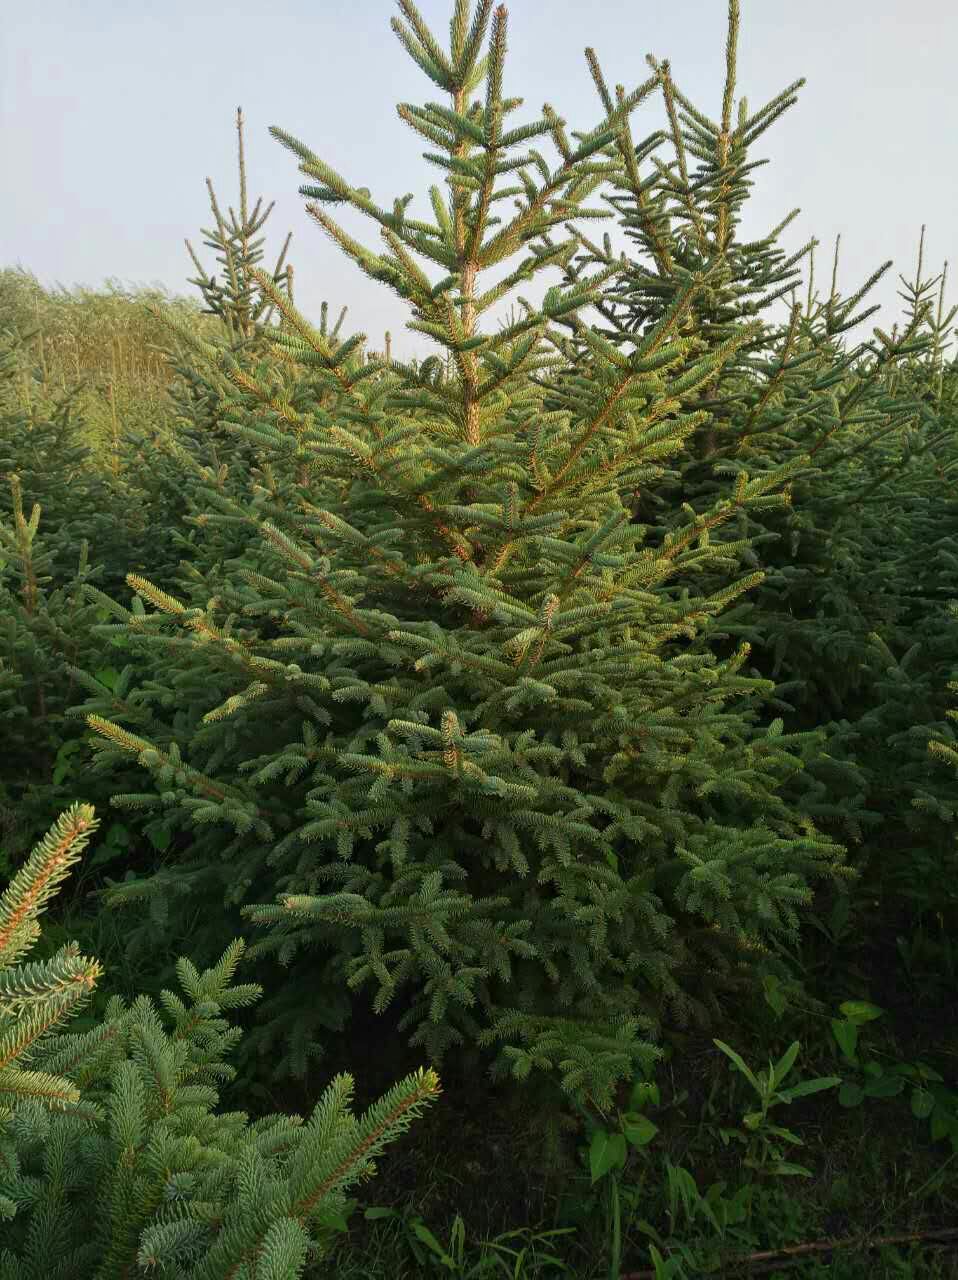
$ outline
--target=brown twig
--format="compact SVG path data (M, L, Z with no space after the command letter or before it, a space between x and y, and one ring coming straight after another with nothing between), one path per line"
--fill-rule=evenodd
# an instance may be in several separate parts
M753 1274L787 1267L797 1258L841 1249L854 1248L862 1250L878 1248L882 1246L924 1242L936 1244L946 1244L951 1241L958 1243L958 1227L883 1237L851 1237L838 1240L816 1241L774 1250L762 1251L729 1259L725 1268L745 1267ZM621 1280L655 1280L655 1269L646 1269L622 1274Z

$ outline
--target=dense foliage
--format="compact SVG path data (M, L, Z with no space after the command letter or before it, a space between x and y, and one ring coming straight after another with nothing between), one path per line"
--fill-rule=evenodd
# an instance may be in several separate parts
M0 576L1 870L11 881L0 912L0 963L21 963L45 858L61 849L53 892L93 826L91 804L111 817L67 915L91 941L114 921L105 970L123 994L95 1004L85 1032L46 1036L100 973L68 940L46 960L0 973L0 1011L16 1053L0 1056L0 1086L31 1046L30 1087L0 1128L14 1171L0 1185L15 1230L0 1275L120 1276L154 1263L172 1276L299 1275L343 1218L341 1188L370 1167L363 1141L386 1141L437 1091L434 1066L471 1088L485 1073L565 1121L654 1091L657 1069L692 1029L725 1036L757 1006L803 993L803 939L826 918L863 940L935 935L942 956L957 919L958 736L948 688L958 672L958 379L942 277L925 278L922 248L901 324L854 341L863 299L889 263L846 298L837 290L838 245L828 298L814 291L814 240L790 257L778 243L793 214L756 242L740 235L758 140L797 99L798 81L757 111L735 98L738 0L730 0L725 90L717 121L690 103L663 61L634 90L611 89L589 49L598 121L575 133L550 105L523 123L506 85L506 9L456 0L445 46L408 0L399 0L396 36L445 102L398 106L443 179L427 192L430 216L413 216L411 194L383 204L280 128L271 132L298 160L309 215L357 267L399 296L435 355L403 362L323 312L315 325L295 305L288 241L266 271L263 201L249 202L239 113L239 200L226 217L210 185L212 273L189 246L203 307L153 295L47 293L21 272L0 276ZM255 993L230 984L242 950L265 993L242 1036L239 1087L254 1097L294 1076L314 1095L318 1061L356 1025L387 1028L389 1063L428 1061L358 1122L348 1114L350 1082L338 1075L307 1121L220 1113L214 1083L240 1033L221 1016ZM370 219L382 244L362 245L334 216L341 205ZM95 1237L82 1234L82 1201L111 1204ZM661 98L664 125L638 140L635 122ZM51 1117L40 1095L56 1093L67 1110ZM612 223L625 252L591 226Z
M375 1171L373 1160L439 1092L435 1073L421 1071L401 1082L359 1119L350 1113L354 1081L346 1074L332 1081L307 1121L298 1116L268 1116L251 1123L242 1112L217 1112L218 1084L234 1072L224 1059L241 1034L223 1015L258 998L258 987L233 983L244 945L236 940L215 966L202 974L185 958L176 967L185 999L165 990L161 1011L145 996L128 1007L114 996L102 1021L88 1031L71 1035L57 1029L78 1007L101 974L100 965L67 945L45 962L23 963L40 932L38 916L60 885L97 826L90 806L76 805L60 816L0 897L0 1164L0 1217L8 1223L0 1250L0 1274L7 1280L83 1280L129 1275L131 1266L194 1280L240 1274L299 1276L308 1259L321 1258L331 1235L344 1228L345 1189Z

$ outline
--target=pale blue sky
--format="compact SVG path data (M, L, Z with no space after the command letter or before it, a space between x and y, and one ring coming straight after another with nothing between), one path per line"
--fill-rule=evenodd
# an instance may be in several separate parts
M266 133L273 123L291 132L383 204L410 190L417 194L410 213L427 215L430 168L420 159L421 141L395 116L396 101L424 102L440 96L402 50L389 26L392 0L164 0L46 0L41 6L7 5L0 31L0 134L4 195L0 208L0 265L24 265L46 283L99 285L107 276L184 291L192 270L182 242L209 222L204 178L210 175L223 205L236 201L233 115L238 104L245 110L250 191L276 200L269 243L277 249L292 228L298 303L313 317L324 297L336 308L349 302L351 327L364 329L376 346L388 326L398 355L422 349L421 340L402 332L405 311L398 299L363 277L304 213L295 159ZM814 234L821 240L816 277L826 287L834 236L843 235L839 284L848 292L888 257L896 266L875 293L886 326L897 317L897 271L912 277L921 223L926 222L926 262L935 272L957 253L958 167L954 136L958 5L949 0L743 0L738 89L752 111L800 76L808 77L798 103L760 141L752 155L771 160L758 173L746 225L749 234L769 229L797 204L803 211L786 233L784 245L794 250ZM646 52L670 59L677 83L713 119L720 113L727 0L592 0L512 0L506 91L526 98L525 120L548 100L574 128L589 128L599 121L598 103L581 51L594 45L610 81L633 87L647 76ZM420 0L421 11L439 35L446 31L452 0ZM658 98L634 115L637 138L659 126L663 115ZM370 223L366 243L379 245Z

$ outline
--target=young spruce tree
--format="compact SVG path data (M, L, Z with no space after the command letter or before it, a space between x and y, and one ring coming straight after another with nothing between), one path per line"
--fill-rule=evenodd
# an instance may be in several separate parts
M841 850L779 799L779 787L802 763L773 727L756 734L734 704L772 686L742 675L746 647L720 661L694 638L761 575L735 573L741 547L717 546L711 536L742 512L781 505L788 468L738 475L702 512L687 507L658 545L647 544L622 495L651 483L705 417L693 401L753 332L743 324L704 355L686 325L697 300L723 271L714 255L675 271L682 283L654 323L620 343L581 327L590 361L570 365L557 325L589 307L620 268L617 262L527 302L500 328L488 324L493 307L581 251L580 221L602 214L587 202L633 155L627 119L660 83L658 74L604 106L596 128L573 136L551 106L526 125L511 121L521 101L505 91L506 8L457 0L444 48L409 0L400 0L394 31L445 101L398 107L400 118L426 140L444 182L429 189L431 217L412 217L409 194L384 207L285 131L272 132L299 159L310 216L361 269L406 301L410 330L437 343L441 354L419 361L366 357L361 334L341 341L311 326L272 277L254 268L262 294L284 318L269 337L277 373L239 352L196 351L244 389L231 416L236 438L255 443L260 476L284 477L282 486L259 483L250 503L221 492L210 516L258 531L258 545L203 579L212 595L176 597L134 574L137 601L109 630L150 670L135 698L93 697L84 708L99 741L101 769L134 755L153 776L154 789L115 802L160 809L190 837L188 848L153 877L116 884L111 900L202 904L210 947L238 904L265 932L255 951L278 954L292 969L278 1000L263 1010L304 1059L316 1029L344 1009L345 992L371 988L377 1012L399 1001L402 1029L433 1059L500 1043L497 1071L545 1071L573 1095L607 1102L615 1085L651 1063L661 1023L714 1014L724 991L749 987L770 936L794 934L815 877L841 872ZM332 215L339 205L366 215L381 230L378 250L358 242ZM673 583L715 564L723 584L694 600ZM295 399L279 391L290 357L302 368Z
M73 805L54 825L0 895L0 1279L9 1280L125 1280L135 1274L173 1275L183 1280L225 1280L243 1275L296 1280L308 1262L322 1259L335 1232L344 1229L345 1189L375 1172L374 1159L440 1091L434 1072L410 1075L359 1118L350 1109L354 1081L346 1074L333 1079L308 1118L274 1115L250 1122L244 1113L217 1111L218 1084L234 1074L224 1059L242 1034L223 1015L257 999L258 987L232 983L244 944L234 941L214 967L201 973L185 958L176 967L185 998L164 990L160 1009L146 996L126 1008L118 996L109 1001L105 1016L91 1031L69 1034L61 1026L80 1008L101 975L100 966L71 943L39 963L24 959L40 937L39 915L58 890L97 826L91 806Z
M954 649L953 623L942 618L955 527L946 469L954 447L942 355L953 313L930 295L940 280L923 279L921 249L915 283L902 279L907 310L902 327L850 339L879 308L858 306L892 264L886 263L847 299L837 290L838 242L826 297L816 291L814 240L789 257L778 241L798 210L756 240L742 235L743 214L762 160L753 159L755 145L797 99L799 79L754 112L736 98L739 0L729 0L725 89L714 121L682 93L671 64L648 58L658 78L668 127L645 138L620 170L609 199L629 248L622 271L607 282L597 309L602 336L624 348L661 317L683 287L684 273L710 257L722 262L715 284L696 299L687 326L703 352L717 349L742 325L761 318L750 337L695 396L704 423L684 441L661 481L629 496L636 517L657 545L683 517L682 501L704 512L735 473L793 468L788 506L740 512L718 538L748 542L744 562L764 570L763 581L705 628L700 643L724 653L747 641L754 671L777 682L775 695L760 710L782 712L791 742L807 762L792 794L795 807L840 836L866 845L855 862L870 873L870 890L857 895L863 907L880 885L916 901L923 885L936 884L925 902L941 901L937 877L951 832L911 805L917 783L927 772L924 744L929 732L943 730L943 662ZM609 240L591 244L567 269L567 284L618 259ZM722 582L722 567L714 563L682 582L694 595L707 596ZM570 360L580 371L589 357L589 338L572 325ZM611 103L596 56L589 61L604 101ZM807 299L798 302L803 261L807 259ZM939 788L940 812L949 803Z

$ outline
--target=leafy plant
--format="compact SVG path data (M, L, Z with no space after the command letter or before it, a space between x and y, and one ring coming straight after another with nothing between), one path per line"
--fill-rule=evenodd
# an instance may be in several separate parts
M543 1232L532 1232L527 1229L505 1233L494 1240L481 1243L479 1257L471 1260L467 1255L466 1230L462 1217L457 1212L452 1224L448 1245L443 1245L418 1214L411 1215L393 1208L371 1207L364 1212L367 1221L390 1220L400 1225L409 1248L420 1267L465 1280L495 1274L521 1280L534 1273L526 1268L535 1265L536 1276L542 1267L552 1272L567 1273L568 1267L558 1256L540 1248L545 1243L572 1230L561 1228ZM511 1248L505 1241L528 1236L528 1242L517 1249Z
M845 1073L838 1096L839 1103L846 1108L858 1107L868 1099L893 1098L908 1092L910 1111L916 1119L929 1121L933 1141L948 1139L954 1151L958 1153L958 1093L947 1087L941 1074L934 1068L923 1062L882 1062L879 1055L862 1042L860 1028L882 1017L884 1010L866 1001L845 1001L838 1007L842 1017L830 1020L831 1034L845 1068Z
M743 1144L746 1149L742 1164L765 1176L813 1176L810 1170L784 1158L788 1148L803 1145L803 1140L791 1130L772 1122L768 1114L774 1108L840 1085L842 1078L835 1076L813 1078L783 1088L783 1083L793 1069L800 1051L800 1042L794 1041L775 1064L770 1059L768 1069L755 1073L749 1068L740 1054L719 1039L715 1044L730 1060L755 1092L758 1107L743 1114L742 1129L726 1129L722 1131L725 1138Z

